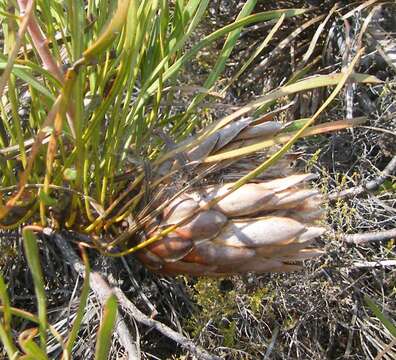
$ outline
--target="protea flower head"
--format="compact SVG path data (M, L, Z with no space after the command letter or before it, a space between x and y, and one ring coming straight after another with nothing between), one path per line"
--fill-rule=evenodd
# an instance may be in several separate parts
M236 180L248 172L269 155L269 151L249 157L223 160L216 164L217 176L174 197L164 208L160 216L146 228L146 237L152 236L173 225L180 224L175 230L138 252L139 259L151 269L161 273L173 275L180 274L214 276L220 276L250 272L287 272L301 269L301 261L321 255L322 251L311 246L315 240L325 232L325 228L317 224L323 213L321 208L322 198L318 191L310 187L309 182L316 176L312 174L294 174L289 164L297 157L291 153L257 178L230 192ZM202 160L210 156L263 140L273 138L282 130L279 122L271 121L255 124L251 118L240 120L218 130L201 143L184 153L185 157L190 163L194 173L198 174L208 168L208 164ZM160 169L161 176L182 166L179 160L165 162ZM212 199L221 199L215 203Z

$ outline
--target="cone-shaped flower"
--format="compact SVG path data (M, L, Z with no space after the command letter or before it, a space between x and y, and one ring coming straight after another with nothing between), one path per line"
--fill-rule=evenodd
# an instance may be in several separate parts
M325 229L314 224L316 220L320 219L321 213L319 206L321 201L320 196L316 190L306 188L306 182L314 177L310 173L246 184L215 204L211 210L206 210L206 206L210 200L223 195L231 188L232 184L202 187L190 193L186 193L172 201L163 212L158 230L174 225L186 218L191 217L187 223L179 227L171 234L145 248L139 255L140 259L152 269L167 274L179 274L219 276L248 272L285 271L299 270L301 261L318 256L323 252L312 248L307 248L313 241L324 233Z
M309 247L326 230L317 224L323 213L321 207L322 199L318 191L309 187L307 183L316 177L312 174L292 174L290 163L297 158L298 154L287 154L255 180L242 186L228 195L234 183L226 181L234 181L254 169L276 149L271 149L267 151L250 155L246 158L238 157L221 161L215 164L218 177L211 181L208 186L198 186L176 198L164 209L162 215L154 221L159 226L146 228L147 235L151 236L170 226L181 223L172 233L143 249L138 255L142 262L155 271L172 275L178 274L220 276L250 272L278 272L299 270L303 260L319 256L323 252ZM278 134L283 126L278 122L244 118L227 124L205 138L200 144L193 146L194 137L189 139L180 144L180 148L187 149L183 157L192 163L190 169L198 174L210 169L211 163L201 163L206 157L268 139ZM164 163L157 169L159 177L170 171L177 171L183 164L176 159ZM220 200L213 204L216 199Z

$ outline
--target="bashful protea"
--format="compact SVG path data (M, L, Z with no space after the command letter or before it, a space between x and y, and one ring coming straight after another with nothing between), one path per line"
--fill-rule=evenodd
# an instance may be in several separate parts
M257 177L230 192L235 187L236 181L248 173L269 156L272 151L262 151L257 153L229 158L224 153L246 146L280 138L282 131L280 123L273 121L260 122L247 118L232 123L215 131L198 145L190 146L194 140L181 145L189 150L178 153L177 160L164 162L158 171L160 176L171 172L194 180L194 174L209 173L185 191L180 191L172 197L168 190L155 204L158 208L162 206L161 214L146 226L145 234L146 238L153 237L171 226L178 225L173 231L147 246L138 252L139 259L151 269L166 274L181 274L219 276L249 272L277 272L300 270L302 261L319 255L323 252L311 246L316 239L324 233L325 228L317 224L322 215L321 204L322 200L318 191L310 187L309 183L315 176L311 174L294 174L290 165L297 155L290 153ZM173 190L175 178L171 177L166 187Z

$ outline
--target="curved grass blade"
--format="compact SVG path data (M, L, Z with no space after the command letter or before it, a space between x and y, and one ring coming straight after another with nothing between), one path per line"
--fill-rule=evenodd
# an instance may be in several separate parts
M105 51L110 45L112 43L116 36L120 34L122 28L125 24L128 13L128 9L130 4L130 0L119 0L117 8L111 19L109 23L105 29L96 41L87 49L83 53L83 58L89 62L94 60L97 56Z
M225 67L226 62L231 54L232 50L233 50L239 37L243 27L239 27L228 34L227 38L219 55L217 59L216 63L210 73L203 86L208 89L213 86L223 71ZM254 8L258 0L248 0L244 5L236 20L237 21L242 19L250 15Z
M220 75L223 71L225 67L226 63L230 56L233 49L234 49L243 27L239 27L228 34L228 35L221 51L203 86L204 88L209 89L213 86L218 79ZM238 15L236 21L240 20L250 15L254 8L256 4L257 0L248 0L244 5L242 9ZM186 118L201 101L206 97L206 93L199 93L192 101L189 105L184 117ZM194 128L197 119L196 115L193 119L190 119L187 130Z
M363 10L367 7L370 6L379 1L380 0L368 0L363 3L350 11L344 15L343 15L341 19L344 20L345 20L353 16L357 13Z
M320 24L311 40L309 47L307 51L304 55L302 61L304 65L309 59L314 51L316 45L318 41L320 36L324 29L327 23L338 7L338 4L335 4L332 8L329 13L324 20Z
M290 43L295 40L297 36L298 36L304 31L316 23L320 21L324 18L324 15L321 15L309 20L298 27L289 35L284 39L270 52L268 56L261 61L254 70L253 72L256 73L266 68L271 61L282 54Z
M306 9L290 9L286 10L278 10L258 13L246 17L240 20L238 20L215 31L200 41L181 57L164 73L163 80L164 81L175 75L179 70L182 65L194 58L195 55L201 50L219 38L239 28L255 23L280 18L284 13L286 17L291 17L300 15L306 12ZM163 67L169 60L168 55L157 67L154 71L151 78L154 82L146 89L148 94L153 94L156 90L158 86L158 80L155 80L158 74Z
M37 333L37 328L32 328L34 329L28 329L21 333L18 339L19 344L23 351L26 355L23 358L33 359L38 360L48 360L48 358L45 351L36 344L33 340Z
M12 340L11 333L11 332L6 330L4 326L0 320L0 343L2 343L9 359L14 359L18 351L15 345Z
M39 324L40 320L37 316L31 313L14 307L10 307L10 311L12 315L33 323ZM65 348L61 335L57 331L52 325L48 324L48 327L51 333L58 341L61 344L62 348ZM1 305L0 306L0 312L4 313L5 309L5 307Z

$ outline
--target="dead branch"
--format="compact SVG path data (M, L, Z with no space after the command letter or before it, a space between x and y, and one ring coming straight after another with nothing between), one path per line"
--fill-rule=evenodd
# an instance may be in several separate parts
M160 322L149 317L140 311L125 295L119 287L114 287L110 288L103 276L98 272L92 272L90 275L90 286L95 293L102 304L107 297L114 292L119 303L126 313L130 315L137 321L151 328L155 329L165 336L171 339L187 350L194 354L198 359L207 360L220 360L220 358L207 352L207 351L198 346L191 340ZM66 260L71 266L80 276L84 276L84 271L85 267L80 259L76 254L69 244L66 239L59 234L54 234L53 236L56 244L64 256ZM133 350L137 348L128 332L124 332L126 326L122 317L120 317L121 321L118 322L116 331L120 341L121 345L128 349L133 343ZM134 355L129 359L138 359L137 349ZM124 344L125 340L129 344ZM118 333L121 329L121 334Z
M385 241L390 240L394 238L396 238L396 229L392 229L390 230L382 231L378 232L362 233L347 235L346 234L343 238L344 242L356 244L361 244L373 241Z
M328 198L331 201L337 200L343 198L348 198L362 194L368 192L372 192L378 189L385 181L387 179L393 175L396 169L396 155L392 159L384 169L379 176L372 180L358 186L338 192L338 191L331 193Z

